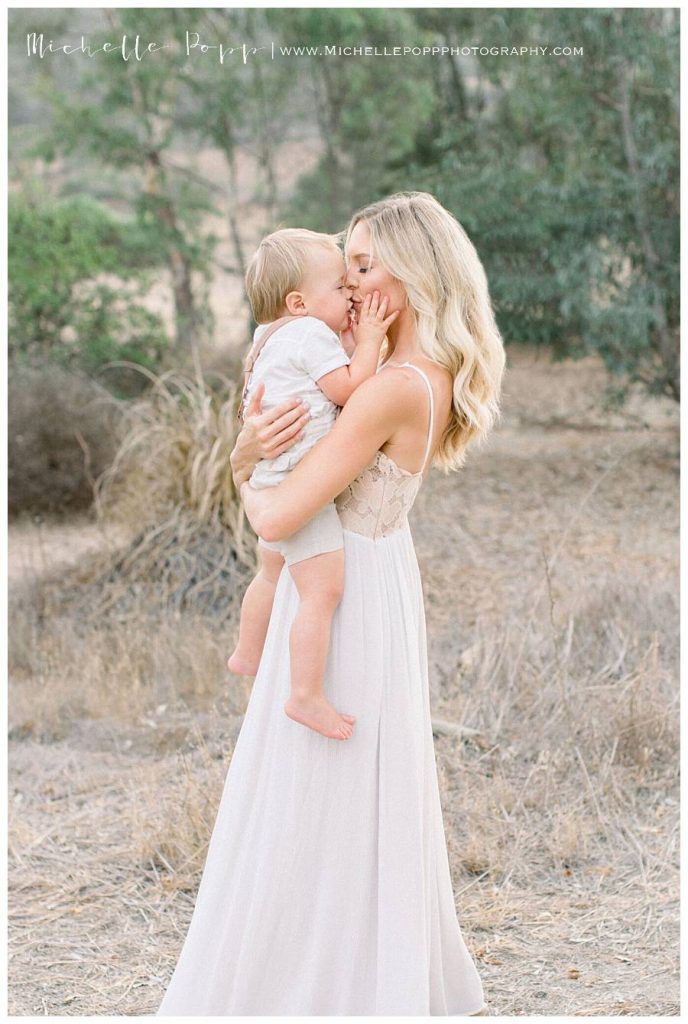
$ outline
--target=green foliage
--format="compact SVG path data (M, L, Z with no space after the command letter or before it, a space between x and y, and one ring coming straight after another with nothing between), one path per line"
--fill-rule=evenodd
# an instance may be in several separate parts
M160 251L153 235L135 222L120 220L100 204L86 197L36 202L21 195L12 195L9 204L9 347L12 356L48 357L59 362L94 371L113 358L123 358L150 366L157 365L167 341L160 320L136 301L148 282L143 269L160 259ZM98 277L112 274L120 283L115 287Z
M678 20L667 10L559 11L500 11L514 36L549 45L565 41L584 47L585 58L534 58L505 63L495 56L482 60L490 101L482 104L477 90L462 122L451 121L455 97L450 96L444 130L430 148L416 147L410 173L416 185L434 191L467 228L485 264L500 325L506 338L545 344L560 356L599 352L612 370L643 382L651 389L678 397L679 236L678 231ZM392 188L404 188L410 174L408 165L393 170L386 183Z
M598 352L617 373L678 398L679 247L678 124L679 17L671 8L595 9L452 9L336 8L194 9L151 8L94 10L93 44L126 34L170 44L164 53L140 61L56 59L35 69L33 92L41 103L41 129L32 150L27 146L30 105L22 105L18 154L84 160L83 180L99 174L89 193L131 211L125 261L131 270L165 264L173 282L177 339L192 341L208 321L207 285L213 270L216 237L203 227L207 212L226 216L231 253L228 273L242 274L253 235L286 223L333 231L344 227L353 210L395 190L428 189L453 211L469 232L484 263L504 339L542 344L561 356ZM61 244L39 257L36 281L16 245L14 338L22 339L20 319L42 345L60 333L75 281L123 267L121 238L113 226L95 228L83 208L84 250L69 241L64 268ZM545 56L279 56L279 46L407 46L550 46ZM217 60L181 52L185 29L198 31L204 42L277 47L277 57ZM93 361L110 351L112 298L102 293L91 308ZM225 159L226 183L211 182L174 152L210 147ZM301 143L318 154L313 166L287 192L282 142ZM36 28L34 15L16 11L11 20L15 50L21 27ZM141 313L132 344L151 359L145 319ZM582 46L584 56L557 56L550 51L557 45ZM249 187L242 175L241 158L247 155L257 169ZM65 33L69 18L60 14L53 34Z
M202 231L204 216L214 211L208 184L176 168L167 156L177 140L184 89L184 78L171 74L168 59L148 55L144 60L114 58L110 55L85 62L71 56L76 75L72 89L54 89L49 66L39 71L35 88L51 112L50 128L39 135L30 154L50 162L57 157L88 160L96 175L101 167L118 174L122 192L109 197L119 204L124 202L145 238L152 240L153 262L168 269L172 285L176 343L185 357L198 344L208 327L207 291L216 236ZM96 48L126 35L131 45L138 34L142 39L163 41L173 35L170 50L178 53L182 43L173 37L177 11L108 9L101 12L104 21L89 34L89 45ZM192 282L194 274L201 278L200 295Z
M433 114L436 104L433 87L421 57L410 61L395 58L311 57L304 64L306 86L324 145L324 154L314 170L302 177L285 210L285 220L320 230L338 231L346 222L354 209L384 195L386 168L395 161L403 161L412 149L417 135ZM412 41L421 45L428 40L415 23L412 12L377 9L284 9L272 13L271 26L280 32L280 41L287 45L305 41L312 46L338 45L383 47L393 41ZM390 68L389 60L398 62Z

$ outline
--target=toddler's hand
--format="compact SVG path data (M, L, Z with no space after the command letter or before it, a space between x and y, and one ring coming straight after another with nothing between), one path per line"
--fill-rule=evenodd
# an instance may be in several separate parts
M381 345L389 327L399 315L400 310L395 310L386 317L388 299L385 295L380 302L380 293L376 290L371 294L367 295L361 307L358 322L352 326L353 339L356 345L364 341L374 342Z

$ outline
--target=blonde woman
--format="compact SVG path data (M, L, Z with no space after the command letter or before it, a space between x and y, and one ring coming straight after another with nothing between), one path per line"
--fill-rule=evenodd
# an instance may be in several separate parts
M468 443L485 435L497 417L504 351L491 308L485 274L472 244L456 220L428 193L401 193L367 207L353 217L346 236L345 255L356 309L375 289L389 299L389 311L398 309L377 374L354 391L332 429L277 487L255 492L246 483L256 461L287 449L302 428L302 410L295 403L261 415L255 402L232 457L249 520L262 538L276 542L297 530L334 498L344 531L346 573L343 597L333 621L324 688L333 704L347 707L356 718L354 734L344 745L300 727L280 713L279 695L289 694L289 632L299 598L289 573L280 576L263 656L229 769L188 936L159 1015L477 1015L485 1012L481 981L457 922L442 818L430 715L424 612L420 579L407 516L431 462L446 470L462 465Z

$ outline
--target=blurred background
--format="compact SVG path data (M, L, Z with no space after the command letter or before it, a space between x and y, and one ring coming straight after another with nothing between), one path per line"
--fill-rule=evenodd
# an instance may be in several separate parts
M251 687L225 675L243 589L254 566L253 543L229 476L240 363L254 327L243 289L244 266L263 234L283 225L340 231L355 209L396 190L429 190L461 220L482 258L507 352L502 421L459 474L430 476L413 515L426 595L436 747L459 918L481 970L493 1014L677 1014L678 782L679 18L678 9L370 9L12 9L9 14L9 154L10 860L13 939L11 1014L154 1013L185 933L223 780ZM583 55L281 56L280 46L583 47ZM168 49L142 58L57 52L27 58L28 32L56 45L165 42ZM185 53L185 32L209 45L275 47L252 56Z
M431 190L463 223L484 261L506 345L527 343L560 357L599 354L620 388L630 380L678 400L678 12L674 10L453 10L66 9L10 12L10 354L13 365L81 370L117 396L129 396L147 386L146 376L110 362L124 359L154 370L189 366L196 351L204 366L236 369L237 350L250 339L250 313L243 290L244 265L262 235L280 225L298 224L320 230L340 231L356 208L395 190ZM185 33L211 45L277 46L350 44L464 47L468 44L583 47L583 56L410 56L399 58L250 57L185 54ZM95 49L106 40L165 41L167 51L126 61L119 55L49 53L41 59L26 56L26 35L43 32L44 42L79 44L82 34ZM23 504L19 464L27 468L23 450L12 459L12 508ZM43 478L38 503L49 502L50 478Z

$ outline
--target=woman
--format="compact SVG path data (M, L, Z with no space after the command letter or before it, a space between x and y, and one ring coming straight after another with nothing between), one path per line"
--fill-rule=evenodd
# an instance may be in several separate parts
M455 910L441 811L430 715L424 613L420 577L406 517L431 461L447 469L461 465L468 442L485 434L496 418L504 355L482 265L463 229L431 195L405 192L374 204L354 215L345 240L349 280L356 309L376 289L400 312L389 332L385 358L376 376L357 389L332 428L278 487L255 492L246 483L258 457L286 449L301 426L300 408L249 418L231 459L252 526L269 542L290 535L335 496L345 535L345 589L333 623L325 686L330 701L356 717L356 730L344 744L292 723L281 711L289 688L288 634L299 600L289 573L280 576L264 653L228 773L188 936L159 1015L472 1015L485 1012L481 981L462 937Z

